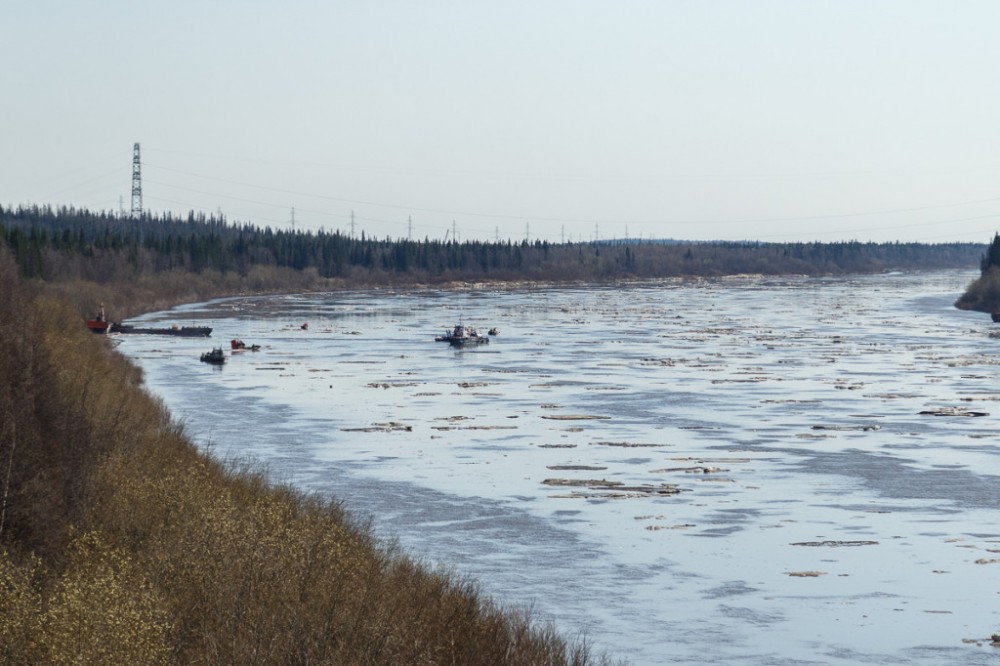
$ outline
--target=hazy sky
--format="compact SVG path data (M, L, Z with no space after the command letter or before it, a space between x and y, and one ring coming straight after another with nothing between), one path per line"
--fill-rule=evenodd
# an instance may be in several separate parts
M785 241L895 240L988 242L1000 224L1000 2L952 0L568 0L450 1L222 0L120 1L4 0L1 5L0 204L73 205L97 210L130 208L133 143L141 143L144 209L154 212L221 211L229 220L277 227L302 229L352 230L379 237L478 238L572 240L619 237Z

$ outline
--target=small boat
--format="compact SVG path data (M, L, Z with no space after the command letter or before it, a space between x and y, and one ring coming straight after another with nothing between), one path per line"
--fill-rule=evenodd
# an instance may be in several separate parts
M214 364L223 364L227 361L223 350L221 347L212 349L210 352L202 353L200 359L203 362Z
M110 322L105 321L98 319L84 320L88 329L95 333L102 334L107 332L111 326Z
M453 346L458 347L488 343L490 338L480 334L477 329L459 324L449 331L442 335L435 338L435 341L443 342L447 342Z
M248 346L244 341L237 339L232 339L230 345L231 343L231 351L240 351L249 350L255 352L260 350L261 346L258 344L253 344Z
M100 334L107 333L111 325L111 323L107 320L103 303L101 303L99 310L94 319L85 320L85 324L92 332Z

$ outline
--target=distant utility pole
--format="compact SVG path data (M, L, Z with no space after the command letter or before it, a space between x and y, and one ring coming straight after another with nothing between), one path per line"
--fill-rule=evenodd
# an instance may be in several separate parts
M142 215L142 196L141 175L140 144L136 141L133 148L132 180L131 201L131 217L138 220Z
M453 218L453 222L452 233L453 240L456 244L458 242L457 227L456 222Z
M351 238L354 238L355 232L355 215L353 209L351 212L351 220L350 224L351 230Z
M408 216L408 240L412 241L412 216Z
M530 223L526 222L525 242L527 243L530 242Z
M595 222L594 240L595 242L598 240L599 236L598 223Z
M291 229L294 233L295 223L295 208L291 206L291 215L290 219Z
M561 241L560 239L561 244L565 244L565 225L562 225L561 228Z
M497 225L495 228L495 242L498 243L499 243L499 228Z

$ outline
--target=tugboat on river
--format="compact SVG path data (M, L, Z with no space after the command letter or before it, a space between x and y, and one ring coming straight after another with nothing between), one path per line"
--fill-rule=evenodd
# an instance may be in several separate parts
M209 352L202 353L200 359L203 362L219 365L226 363L226 358L222 347L213 349Z
M441 336L436 337L434 341L447 342L455 347L462 347L472 345L484 344L489 342L489 337L479 333L477 329L459 324L450 331Z
M107 321L103 302L101 303L100 308L94 319L85 320L85 323L88 329L96 333L107 333L109 328L111 327L111 322Z

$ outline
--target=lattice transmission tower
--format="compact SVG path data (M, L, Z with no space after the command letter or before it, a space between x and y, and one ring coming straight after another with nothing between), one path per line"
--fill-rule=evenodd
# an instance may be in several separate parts
M142 195L141 172L140 149L140 144L136 142L133 149L132 176L131 205L131 219L139 219L142 215Z

